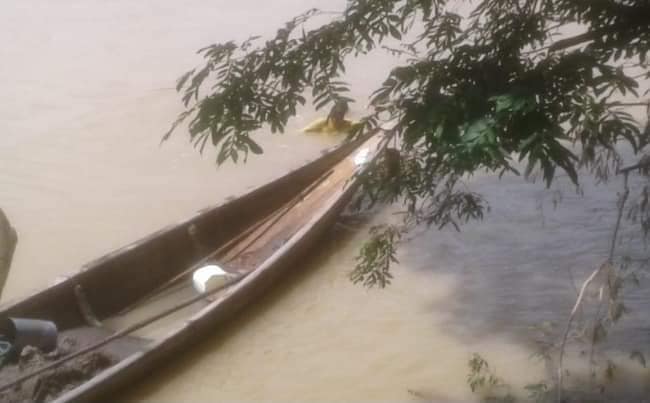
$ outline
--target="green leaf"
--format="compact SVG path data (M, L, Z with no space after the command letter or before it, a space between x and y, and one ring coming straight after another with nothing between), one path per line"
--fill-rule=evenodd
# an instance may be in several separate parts
M248 136L244 136L240 139L247 145L251 152L258 155L263 153L263 149L253 140L249 137Z
M509 95L501 95L499 96L494 96L489 99L490 101L494 101L495 103L495 110L497 113L509 110L512 108L513 102L513 98Z
M494 137L494 132L491 126L486 118L482 118L473 122L468 126L463 135L463 141L466 143L471 143L484 142L488 141Z
M401 40L402 36L398 29L393 26L394 25L389 25L389 29L391 34L394 38L399 40L400 38Z
M176 87L176 91L180 91L183 87L187 81L192 75L196 69L192 69L181 76L177 81Z
M535 132L532 134L519 144L519 152L523 154L524 155L530 151L530 149L534 144L536 140L540 137L540 133L539 132Z
M173 132L193 111L193 109L189 109L189 110L181 112L177 118L171 126L169 130L165 133L161 139L161 143L169 139L169 138Z

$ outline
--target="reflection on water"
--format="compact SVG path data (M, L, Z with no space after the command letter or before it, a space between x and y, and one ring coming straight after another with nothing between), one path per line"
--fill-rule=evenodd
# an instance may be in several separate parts
M578 281L607 255L618 182L599 188L587 184L581 197L568 186L562 186L563 201L553 210L551 193L518 178L492 179L478 177L471 184L489 199L492 209L483 222L465 225L462 232L422 230L403 246L394 284L383 290L368 290L352 285L346 277L369 222L356 233L338 226L311 259L230 327L223 329L126 395L129 399L152 401L273 400L411 400L417 394L440 399L472 399L465 381L468 356L475 350L485 356L502 377L516 384L539 380L544 374L543 364L530 360L529 326L548 320L562 322L575 296L568 269ZM191 52L212 41L273 32L280 23L309 7L343 8L345 1L292 0L217 2L59 0L26 0L4 4L0 19L0 31L7 40L0 49L0 203L21 235L4 300L14 298L53 281L55 276L76 270L85 262L226 197L277 176L317 155L332 139L292 134L260 138L268 153L244 167L227 166L215 171L212 153L199 157L180 134L160 148L159 138L179 110L178 98L171 88L176 77L197 62ZM633 291L629 296L631 313L611 335L618 346L648 346L650 332L638 323L648 323L647 295ZM353 63L349 69L355 98L364 99L394 61L381 55ZM315 118L314 112L304 111L292 123L291 132ZM389 212L382 212L375 222L389 217ZM353 115L364 107L359 103L352 108Z

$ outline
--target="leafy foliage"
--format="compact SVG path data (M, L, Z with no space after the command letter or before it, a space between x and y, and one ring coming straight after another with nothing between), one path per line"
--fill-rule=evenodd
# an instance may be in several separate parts
M362 283L367 286L378 285L381 289L390 283L392 276L389 270L391 263L396 263L396 244L401 236L400 228L392 226L373 226L370 231L370 239L363 245L359 255L357 258L358 262L357 267L350 274L350 279L355 283Z
M547 383L538 383L536 384L530 384L525 386L526 391L529 393L529 398L532 402L539 403L543 403L551 400L551 390L550 392Z
M472 392L479 393L483 395L482 401L486 402L501 403L513 403L517 400L509 392L501 393L496 393L498 389L508 389L508 386L489 368L489 364L483 357L476 353L474 353L468 362L470 371L467 377L467 382Z
M349 101L344 67L349 58L382 49L409 57L405 64L395 67L370 99L371 110L358 127L358 135L388 122L399 143L402 173L397 179L376 181L363 188L378 201L406 201L408 222L442 226L482 217L486 207L480 196L464 190L463 177L481 170L497 173L516 172L515 161L526 162L525 175L539 169L548 187L561 170L577 185L579 168L585 168L604 179L621 164L616 145L624 141L637 153L648 143L649 128L643 129L623 107L620 97L642 98L638 79L649 78L647 54L650 47L650 2L627 0L478 0L463 2L470 10L464 14L456 11L457 3L444 0L350 0L342 13L328 23L310 30L307 23L322 12L312 9L284 24L271 39L252 37L240 43L228 42L211 45L199 50L206 63L182 76L177 84L187 110L181 113L165 138L181 123L188 124L190 139L202 151L209 140L218 149L217 162L238 161L240 154L263 152L251 136L259 128L281 133L297 110L310 98L317 110L341 100ZM386 280L384 258L361 259L363 276L354 278ZM559 34L572 27L582 32L570 38ZM367 276L372 261L379 263L377 276ZM376 248L366 245L363 251L372 253ZM398 49L387 46L399 40Z
M440 0L349 0L345 10L331 21L309 30L313 18L324 13L312 9L286 23L270 38L252 37L238 44L232 41L207 46L199 51L206 63L180 77L177 87L186 107L164 138L186 123L192 143L202 152L209 141L217 150L217 164L264 151L251 137L258 129L281 133L297 110L309 101L318 109L350 99L344 69L350 58L381 50L406 57L404 64L394 67L370 99L371 108L352 135L361 135L380 126L390 128L399 149L388 153L363 180L359 207L394 201L406 206L403 225L373 227L350 276L353 282L383 287L391 282L390 264L396 262L396 245L405 231L418 224L459 227L465 221L482 218L489 207L479 195L468 190L462 181L475 172L540 175L548 187L562 173L578 185L585 170L601 180L621 171L620 145L625 144L639 155L650 142L650 125L644 126L625 110L627 106L649 104L639 80L650 79L647 54L650 47L650 2L630 0L470 0L463 2ZM617 229L608 262L603 265L595 316L581 324L578 334L591 345L590 361L610 329L628 312L621 295L625 284L638 282L628 260L613 260ZM646 236L650 231L650 184L639 187L626 216L639 223ZM502 385L480 356L472 356L468 381L472 390ZM527 387L531 399L542 402L551 398L547 385L542 383ZM646 361L642 352L634 350L629 357L645 367ZM615 365L609 360L603 370L606 377L614 377ZM648 177L648 164L636 170ZM465 13L457 10L459 2L468 9ZM566 36L568 30L578 30L578 35ZM524 164L524 172L518 172L519 162Z
M489 388L497 386L501 381L490 371L488 362L478 354L474 353L468 363L470 370L467 379L468 384L473 393L480 389L488 387Z

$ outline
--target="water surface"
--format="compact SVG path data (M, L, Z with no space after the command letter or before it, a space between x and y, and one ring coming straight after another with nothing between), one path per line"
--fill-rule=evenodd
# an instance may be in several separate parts
M467 400L472 398L465 381L468 357L475 351L485 355L501 376L516 384L539 380L544 374L543 365L531 360L530 326L547 320L563 322L575 296L569 275L580 280L607 255L619 182L602 187L585 184L583 196L566 183L559 188L564 200L554 209L553 191L511 176L500 181L478 176L470 184L485 195L492 207L484 222L465 225L463 231L420 229L403 246L394 284L383 290L366 290L349 282L347 276L368 224L393 219L391 209L379 213L368 223L345 222L332 230L312 259L244 316L127 393L125 399L152 401L262 400L325 401L413 400L416 394L443 400ZM217 2L63 0L55 2L26 0L4 4L0 19L0 32L5 40L0 53L0 204L19 231L19 243L3 301L22 296L78 269L85 262L187 216L204 207L274 178L318 155L333 140L296 134L296 130L317 115L309 109L300 112L285 135L259 137L267 152L244 166L214 167L212 152L200 157L180 134L160 148L159 139L181 108L173 88L175 78L198 62L193 50L215 41L246 38L250 33L271 34L284 20L315 5L340 10L345 1L290 0ZM355 62L349 68L357 114L363 110L366 97L395 61L381 55ZM621 346L648 345L647 296L632 293L630 319L624 319L617 337Z

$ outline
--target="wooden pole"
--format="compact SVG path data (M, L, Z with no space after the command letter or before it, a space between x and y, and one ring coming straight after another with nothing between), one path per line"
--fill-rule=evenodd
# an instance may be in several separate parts
M9 221L2 209L0 209L0 296L2 295L2 291L6 282L9 272L17 242L18 239L16 230L11 226Z

